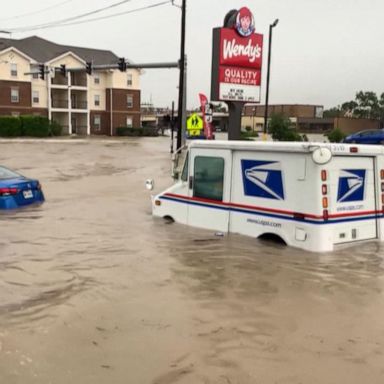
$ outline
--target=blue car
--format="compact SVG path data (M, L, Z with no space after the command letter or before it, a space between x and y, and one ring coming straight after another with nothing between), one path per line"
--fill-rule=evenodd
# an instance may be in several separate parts
M384 130L382 129L377 129L375 130L366 130L355 133L348 136L343 140L344 143L348 143L369 144L384 144Z
M10 209L17 208L34 204L39 204L43 203L45 199L42 190L41 185L38 180L30 179L23 176L5 167L0 166L0 209Z

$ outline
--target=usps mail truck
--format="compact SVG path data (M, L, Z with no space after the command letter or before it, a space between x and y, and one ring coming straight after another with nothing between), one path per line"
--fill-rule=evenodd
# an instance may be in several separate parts
M152 198L153 215L191 226L217 231L235 233L256 237L271 234L280 238L288 245L316 252L332 251L336 245L376 239L384 240L384 150L382 146L317 143L222 141L194 141L189 146L182 170L174 185Z

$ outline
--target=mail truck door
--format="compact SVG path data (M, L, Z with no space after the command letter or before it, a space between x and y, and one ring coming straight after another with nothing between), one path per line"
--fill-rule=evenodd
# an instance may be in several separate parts
M340 157L333 158L328 173L330 193L332 197L329 203L329 222L334 224L334 228L333 235L335 244L343 243L362 240L372 239L377 237L377 212L375 190L375 184L374 159L371 157Z
M215 149L193 148L190 153L189 192L188 217L188 224L197 227L227 232L229 225L229 209L228 202L230 201L231 157L231 151L223 149Z

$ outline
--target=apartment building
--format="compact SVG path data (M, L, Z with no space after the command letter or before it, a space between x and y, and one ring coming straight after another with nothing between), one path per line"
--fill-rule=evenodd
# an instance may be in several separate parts
M119 59L112 51L79 47L59 45L36 36L23 39L0 39L0 115L41 115L58 122L63 128L63 134L92 135L90 134L115 135L118 127L125 126L140 127L140 71L136 69L127 69L126 73L117 69L95 70L90 75L83 71L74 72L68 71L64 74L54 70L64 64L67 69L74 68L86 68L86 63L91 61L94 65L117 64ZM40 64L44 64L48 68L44 80L40 79L38 73Z

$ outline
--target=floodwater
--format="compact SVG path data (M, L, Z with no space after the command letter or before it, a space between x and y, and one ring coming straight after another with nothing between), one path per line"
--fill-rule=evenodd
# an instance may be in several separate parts
M217 237L214 232L167 224L150 216L150 193L143 188L146 178L155 177L157 191L170 184L169 137L123 140L64 140L60 142L0 142L0 163L42 181L47 203L35 208L0 214L0 383L80 384L172 384L249 384L339 384L384 383L384 246L375 241L325 254L311 253L236 235Z

